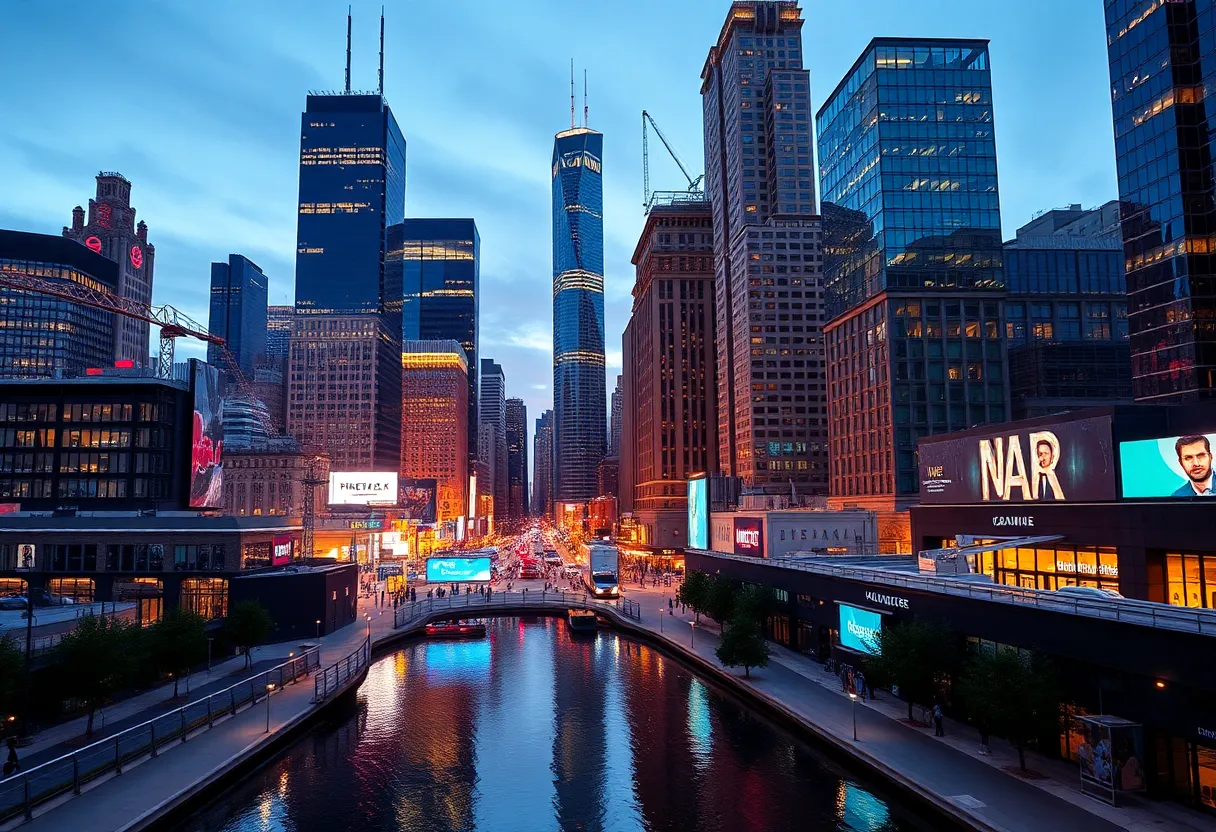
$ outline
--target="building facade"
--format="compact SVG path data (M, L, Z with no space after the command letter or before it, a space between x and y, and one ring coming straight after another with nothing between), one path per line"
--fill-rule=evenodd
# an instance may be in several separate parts
M467 428L468 364L460 343L454 340L406 340L402 348L402 444L400 475L405 478L436 479L436 520L440 522L453 521L468 514L469 465Z
M1216 385L1216 299L1212 242L1216 229L1216 138L1208 93L1216 87L1216 0L1189 0L1151 4L1120 0L1105 0L1105 9L1124 258L1127 267L1128 315L1134 394L1138 400L1189 400L1210 398Z
M573 114L571 128L556 134L552 158L553 282L553 391L554 409L552 490L555 500L585 500L596 496L596 467L606 451L606 399L603 279L603 195L602 174L603 134L584 127L574 127Z
M916 442L919 438L1010 418L1002 310L1004 287L991 85L986 41L873 39L817 113L823 199L830 428L833 504L899 512L918 499Z
M479 425L478 432L479 456L487 465L490 481L479 484L479 488L493 498L493 518L499 528L509 514L508 459L506 432L506 385L502 367L492 359L482 358L480 370Z
M551 483L552 461L552 434L553 414L551 410L546 410L535 421L533 457L534 476L531 507L534 515L548 518L552 518L552 498Z
M512 398L506 400L505 406L508 483L508 519L518 522L529 515L528 473L527 418L526 406L522 399Z
M677 549L686 545L686 480L694 474L716 472L719 460L716 383L713 218L709 202L666 205L656 202L651 208L632 259L636 269L632 314L622 341L622 433L617 485L621 512L632 513L637 528L636 543Z
M826 385L823 378L820 225L816 212L809 73L803 68L800 34L803 21L797 2L734 2L701 72L707 193L712 206L715 280L719 468L756 491L827 493Z
M280 358L286 360L290 351L290 342L295 314L295 306L278 306L272 305L267 307L267 328L265 354L268 358Z
M411 218L404 221L401 233L403 248L401 256L403 302L402 310L403 340L455 340L461 344L468 363L468 452L471 457L476 455L478 370L479 288L480 240L475 221L471 218L455 219Z
M619 458L622 428L621 420L622 416L622 389L623 379L622 374L618 374L610 402L608 443L607 456Z
M271 437L269 426L272 422L268 406L258 399L237 393L226 397L224 401L223 418L224 449L235 448L248 448L265 444Z
M136 211L130 203L131 182L117 172L100 172L96 178L96 197L89 200L87 218L84 209L79 206L73 209L71 227L63 227L63 236L80 243L117 264L118 268L117 295L145 305L152 301L155 248L147 242L148 230L144 221L135 222ZM149 323L131 317L115 316L113 361L132 361L138 367L149 367Z
M227 262L212 262L211 267L211 287L208 332L225 339L227 348L241 371L248 378L253 377L256 360L265 355L268 329L267 279L260 267L242 254L230 254ZM215 344L208 344L208 363L227 371L220 349Z
M301 517L308 489L305 482L309 477L309 467L315 457L304 452L292 439L279 438L248 447L227 449L224 456L225 474L223 489L225 514L231 516L274 516ZM314 511L321 515L326 509L327 498L325 487L313 487ZM317 470L320 479L328 479L328 460L321 456Z
M45 294L0 287L0 377L49 377L57 374L82 375L89 368L109 367L113 364L115 331L114 314ZM26 275L53 283L74 283L85 288L113 293L118 292L119 270L114 261L62 237L14 231L0 230L0 270Z
M380 94L309 95L302 118L296 273L295 312L289 359L288 431L308 447L329 451L335 470L397 470L400 463L401 349L401 269L390 256L402 243L390 239L390 227L400 228L404 213L406 144L392 111Z

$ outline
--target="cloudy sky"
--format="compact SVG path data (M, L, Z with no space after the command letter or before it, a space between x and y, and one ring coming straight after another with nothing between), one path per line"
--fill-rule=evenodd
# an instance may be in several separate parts
M0 140L0 227L59 234L74 205L88 202L98 170L118 170L133 182L133 202L157 250L154 301L173 304L205 323L210 262L237 251L257 261L270 277L271 303L292 300L300 113L309 89L337 89L343 82L346 2L263 0L56 2L10 0L4 4L6 47L0 51ZM587 4L553 0L450 0L439 2L388 0L385 93L408 140L406 216L473 216L482 238L481 352L504 365L510 395L525 398L531 420L551 403L551 235L549 166L554 132L569 125L569 59L590 72L590 125L604 133L607 352L611 387L620 366L620 336L628 317L634 273L630 260L642 222L640 110L649 110L692 168L703 169L699 73L729 6L725 0L623 0ZM1092 0L856 0L850 4L804 0L804 47L816 109L873 36L950 36L991 38L1001 199L1007 236L1036 211L1076 202L1092 207L1116 196L1102 3ZM379 3L354 2L354 87L375 89ZM652 188L678 188L683 178L652 142Z

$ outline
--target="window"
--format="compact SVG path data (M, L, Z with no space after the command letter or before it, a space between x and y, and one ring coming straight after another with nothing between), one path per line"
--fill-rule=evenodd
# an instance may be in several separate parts
M227 603L227 580L222 578L188 578L182 581L180 597L180 605L183 609L195 612L207 620L223 617L226 613Z

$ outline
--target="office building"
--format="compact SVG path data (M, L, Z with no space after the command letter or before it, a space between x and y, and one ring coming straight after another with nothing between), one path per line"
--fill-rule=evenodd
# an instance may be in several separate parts
M572 95L570 129L556 134L552 158L553 288L553 389L554 411L552 489L554 500L570 501L585 500L596 496L596 467L606 451L606 400L603 276L604 269L602 157L604 135L585 126L575 127Z
M108 367L113 365L115 331L114 314L46 294L0 287L0 377L46 377L58 374L83 375L87 369ZM0 269L51 283L72 283L87 289L116 293L119 285L119 269L114 261L62 237L0 229Z
M267 279L259 266L241 254L230 254L227 262L212 262L211 267L211 288L208 333L224 338L228 350L242 373L248 378L253 376L256 359L265 355L268 328ZM207 362L228 372L220 348L213 344L208 344Z
M265 444L272 437L269 428L271 419L268 407L261 401L243 394L233 394L225 397L223 409L223 430L224 448L249 448Z
M1007 295L1005 307L1012 417L1019 419L1132 400L1131 367L1127 324L1125 280L1117 201L1086 212L1078 205L1047 211L1017 230L1015 239L1004 243L1003 260Z
M623 370L621 388L622 431L617 490L621 512L634 515L634 543L659 548L682 548L686 543L687 478L719 470L714 311L715 280L712 208L708 202L653 203L632 259L636 269L632 313L622 340Z
M502 368L492 359L482 358L480 370L479 425L478 431L479 457L488 466L489 481L480 483L478 488L493 497L493 516L496 526L501 528L509 513L508 463L505 380Z
M461 344L454 340L407 340L402 343L402 447L400 465L400 477L436 480L436 518L438 522L454 521L468 513L469 468L467 426L468 364Z
M597 468L597 497L611 497L615 500L619 493L619 459L615 457L605 457Z
M225 473L223 488L224 514L231 516L277 516L298 517L302 515L307 488L305 482L309 478L314 456L302 450L294 440L286 437L279 437L244 448L225 447L224 457ZM319 515L327 509L327 490L316 486L313 490L314 509ZM328 479L328 459L323 456L316 459L318 467L314 473L321 479Z
M823 373L822 341L820 223L816 209L809 72L803 68L800 34L803 21L797 2L734 2L701 73L707 194L712 206L715 279L719 469L725 474L738 477L753 492L825 494L827 489L826 390Z
M533 479L532 514L548 518L552 518L552 498L551 483L552 461L552 432L553 414L551 410L546 410L535 420L533 459L534 475Z
M294 306L278 306L272 305L267 307L267 326L265 354L268 358L280 358L286 361L290 350L290 340L295 314Z
M63 236L76 241L118 265L118 282L116 294L141 304L150 304L152 299L155 248L148 243L148 227L143 221L135 222L136 212L130 202L131 182L118 173L102 171L96 177L96 197L89 200L87 218L84 208L77 206L73 209L71 227L63 227ZM149 367L149 323L126 316L114 316L113 362L131 361L138 367Z
M522 399L510 398L505 403L508 486L508 519L518 522L529 515L528 475L527 418L526 407Z
M401 270L389 253L400 249L400 240L390 240L390 228L400 228L404 213L406 143L390 108L380 93L351 93L309 94L302 118L294 324L289 357L288 431L307 447L329 451L334 470L397 471L401 461Z
M1129 307L1129 328L1134 394L1137 400L1182 401L1211 398L1216 384L1216 266L1212 255L1216 229L1216 130L1212 128L1211 93L1216 87L1216 0L1178 0L1156 3L1104 0L1123 244Z
M462 345L468 364L468 451L471 457L476 455L478 368L478 320L480 240L474 219L410 219L404 221L401 232L403 247L401 255L403 303L402 308L403 340L456 340Z
M622 414L622 374L618 374L615 387L611 396L610 403L608 446L608 456L619 458L622 426L621 422Z
M918 499L917 439L1010 418L1002 308L1004 289L991 83L986 40L880 38L872 40L817 113L824 223L825 330L830 390L831 506L854 506L899 513ZM880 516L883 551L907 551L906 513L898 524Z

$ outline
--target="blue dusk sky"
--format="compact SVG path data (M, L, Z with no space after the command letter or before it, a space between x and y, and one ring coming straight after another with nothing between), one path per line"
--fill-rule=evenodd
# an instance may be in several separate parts
M58 234L75 204L88 204L98 170L117 170L133 181L133 202L156 248L155 303L170 303L206 323L209 263L237 251L258 262L269 276L271 303L293 300L300 116L308 90L339 89L343 82L346 2L217 0L200 3L117 0L108 3L9 1L5 6L5 48L0 51L0 178L7 194L0 206L0 227ZM643 222L640 111L649 110L693 170L702 171L703 148L699 73L730 5L726 0L624 0L587 4L553 0L418 2L386 4L385 94L408 141L406 216L473 216L481 234L481 350L504 365L510 395L526 399L530 422L551 404L551 267L550 162L553 134L569 125L569 58L581 72L590 73L590 126L604 133L606 331L610 393L620 368L621 336L630 308L634 269L630 261ZM989 38L991 52L1003 225L1007 238L1036 211L1074 203L1092 207L1117 196L1102 4L1096 0L870 0L838 3L804 1L803 45L816 110L873 36L939 36ZM353 87L375 89L380 3L354 2ZM651 187L678 189L683 177L652 139ZM182 341L181 354L202 356L203 350Z

